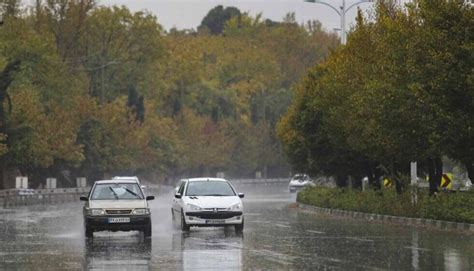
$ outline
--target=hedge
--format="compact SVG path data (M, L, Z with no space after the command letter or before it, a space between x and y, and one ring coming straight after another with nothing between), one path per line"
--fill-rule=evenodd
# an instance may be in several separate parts
M299 192L297 198L298 202L319 207L352 211L396 216L431 219L474 224L474 191L441 193L434 197L429 197L427 191L417 191L417 203L412 205L412 195L411 191L405 192L398 196L393 189L374 191L367 191L363 192L355 189L341 188L311 187Z

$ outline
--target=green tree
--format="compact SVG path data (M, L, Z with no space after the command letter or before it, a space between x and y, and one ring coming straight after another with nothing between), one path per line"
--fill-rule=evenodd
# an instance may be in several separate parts
M240 10L234 7L228 7L224 8L222 5L218 5L209 11L207 15L203 19L198 29L200 31L204 31L206 28L211 34L216 35L222 34L225 25L227 21L234 17L239 18L241 14Z
M86 19L85 34L80 36L81 51L83 55L80 59L81 65L77 69L83 69L88 75L90 83L90 95L97 97L101 103L113 100L117 97L128 93L128 85L134 85L143 92L149 92L153 87L150 83L153 65L163 55L162 30L155 16L142 12L132 13L125 7L115 7L109 8L101 7L93 10Z
M472 122L472 35L465 35L472 26L472 8L461 1L421 1L409 6L406 12L390 4L378 3L373 21L366 21L359 12L357 24L346 45L332 54L326 63L311 73L301 86L303 90L298 91L294 104L280 126L280 135L295 165L302 160L305 169L313 169L309 161L332 161L327 155L345 157L344 161L352 161L351 157L363 163L343 166L354 176L358 176L357 168L381 166L389 171L384 173L394 177L409 173L409 161L420 161L430 176L430 193L434 193L439 185L442 171L441 157L445 154L464 160L466 164L472 163L469 152ZM310 153L312 143L318 146L336 146L338 148ZM403 178L395 178L399 194L403 185ZM466 149L460 150L461 144ZM324 169L318 165L316 169Z

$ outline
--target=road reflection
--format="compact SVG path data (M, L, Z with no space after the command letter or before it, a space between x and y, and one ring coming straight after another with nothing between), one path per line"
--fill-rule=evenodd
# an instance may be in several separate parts
M104 232L94 233L94 239L85 240L82 219L81 205L76 202L62 205L48 205L9 209L0 209L0 270L323 270L474 270L474 237L469 234L455 232L435 231L428 229L367 222L362 220L342 218L302 211L289 205L292 201L286 187L276 188L249 187L238 190L245 193L246 222L244 235L236 234L234 228L191 228L190 233L183 233L177 225L173 226L170 210L170 201L173 191L162 191L152 203L153 215L153 238L146 240L137 232Z
M115 270L119 269L136 270L150 270L151 266L152 245L150 238L143 238L143 236L134 232L127 233L116 233L110 234L108 233L98 234L92 239L88 239L85 241L84 256L85 261L84 265L84 269L89 270Z
M181 256L182 270L201 270L205 269L234 270L240 270L243 266L243 260L242 253L244 234L235 233L233 226L225 229L219 228L203 228L191 229L190 233L178 232L173 233L173 250L177 251L181 251Z

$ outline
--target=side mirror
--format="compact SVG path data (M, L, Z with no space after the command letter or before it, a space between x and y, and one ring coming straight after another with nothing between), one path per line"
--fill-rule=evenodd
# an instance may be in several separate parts
M80 201L88 201L88 198L84 196L81 196L80 199Z
M242 193L238 193L238 197L240 198L244 198L245 195Z
M146 188L146 186L145 185L141 185L141 187L144 191Z
M156 199L155 198L155 196L147 196L146 199L147 201L152 200Z
M175 196L175 198L179 199L183 197L182 196L180 193L176 193Z

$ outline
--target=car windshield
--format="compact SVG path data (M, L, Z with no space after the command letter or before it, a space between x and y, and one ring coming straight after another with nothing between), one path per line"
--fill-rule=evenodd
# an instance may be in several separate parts
M123 200L140 199L144 198L142 193L137 183L107 183L105 184L97 184L94 189L91 196L91 200Z
M305 180L306 178L306 176L304 175L295 175L293 178L293 180Z
M186 196L234 196L236 195L233 189L227 182L221 181L193 181L189 183L186 192Z

